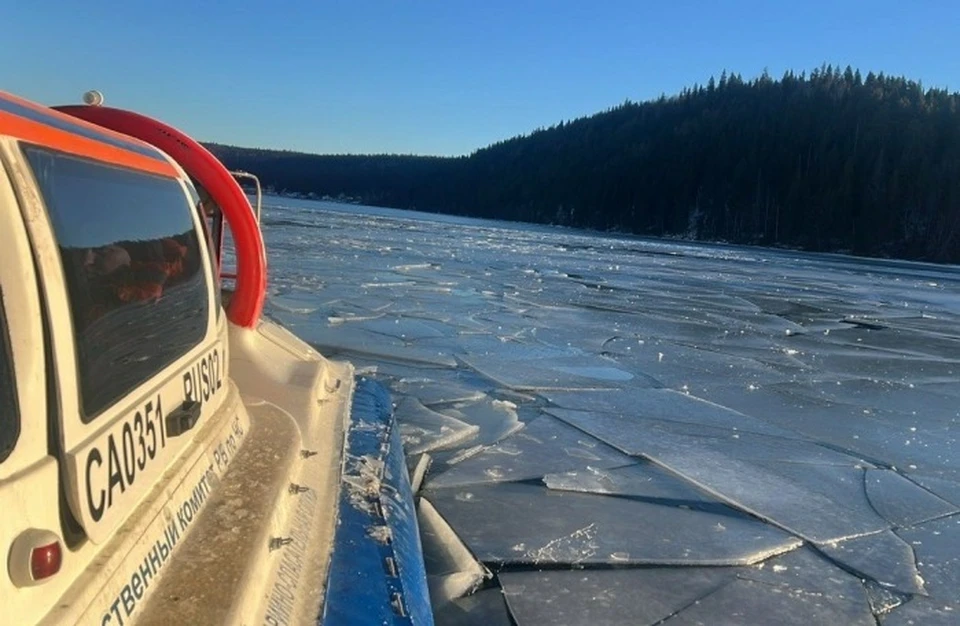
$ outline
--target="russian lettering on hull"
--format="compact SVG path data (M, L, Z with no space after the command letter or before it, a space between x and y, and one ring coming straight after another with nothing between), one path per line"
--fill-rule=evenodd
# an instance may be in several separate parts
M208 498L211 491L211 477L214 471L211 464L194 487L189 497L177 507L175 518L164 527L162 536L154 540L153 544L141 563L134 568L127 581L102 615L101 626L109 624L123 625L129 619L144 596L154 578L169 559L174 549Z
M189 528L195 521L211 496L217 476L223 474L229 461L232 457L232 452L230 456L224 456L219 464L211 459L201 476L182 500L169 508L169 521L157 531L141 561L132 566L119 593L110 600L101 614L101 625L124 625L147 596L147 592ZM212 451L224 449L229 444L232 450L239 446L245 433L244 424L239 414L234 416L230 424L223 427L218 441L210 447ZM307 493L304 498L312 502L311 494Z
M317 500L315 491L310 490L303 493L297 507L292 524L291 542L284 550L269 600L265 621L272 626L280 626L290 624L294 618L295 602L303 568L310 532L314 518Z

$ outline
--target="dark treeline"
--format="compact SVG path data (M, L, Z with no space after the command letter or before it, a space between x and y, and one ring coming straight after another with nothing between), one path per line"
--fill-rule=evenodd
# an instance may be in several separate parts
M663 236L671 236L951 262L960 262L960 95L895 77L825 66L808 74L786 73L779 81L765 75L747 82L734 73L685 90L677 96L641 103L627 102L608 111L491 145L466 157L436 158L406 156L316 156L297 153L210 146L229 167L247 169L278 191L352 196L370 204Z
M252 172L259 177L262 185L279 192L351 197L372 205L399 208L420 208L437 212L444 208L443 202L452 190L443 187L443 181L453 173L462 159L397 155L313 155L287 151L243 148L206 143L207 147L229 168Z

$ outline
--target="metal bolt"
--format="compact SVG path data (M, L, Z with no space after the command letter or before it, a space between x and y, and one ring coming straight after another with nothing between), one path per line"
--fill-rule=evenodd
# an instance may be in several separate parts
M287 537L288 538L274 537L269 539L269 551L274 551L279 549L291 543L294 539Z
M400 616L406 616L406 612L404 604L403 597L399 592L393 592L391 595L391 605L395 613Z
M391 557L385 557L385 568L389 576L394 577L398 577L398 572L395 560Z

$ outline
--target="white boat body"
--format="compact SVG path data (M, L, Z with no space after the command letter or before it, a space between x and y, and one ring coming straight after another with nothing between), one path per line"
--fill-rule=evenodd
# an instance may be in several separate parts
M97 162L114 141L129 155L139 151L175 171L184 206L193 206L196 193L188 176L175 161L152 146L77 122L74 127L52 111L48 122L62 130L41 129L28 117L48 115L10 96L0 119L0 285L11 372L15 397L0 398L0 426L20 429L10 450L0 461L0 544L7 553L7 569L0 578L0 600L6 624L292 624L316 621L321 613L337 515L344 439L355 382L351 364L331 361L275 323L262 319L252 328L237 327L221 310L208 238L199 237L200 270L209 300L205 330L195 345L91 419L83 420L79 356L67 282L48 201L25 154L25 146L68 153L69 158ZM35 581L23 549L38 537L55 538L62 551L62 563L54 575ZM175 438L164 422L176 407L191 400L201 404L194 425ZM195 233L203 232L199 211L191 212Z

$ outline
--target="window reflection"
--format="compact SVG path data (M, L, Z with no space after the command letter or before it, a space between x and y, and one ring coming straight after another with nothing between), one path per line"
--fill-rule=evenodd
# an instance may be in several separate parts
M85 420L89 420L188 351L205 337L208 319L208 294L198 237L192 217L192 209L178 181L122 169L29 146L24 150L37 178L58 241L76 337L81 400Z

